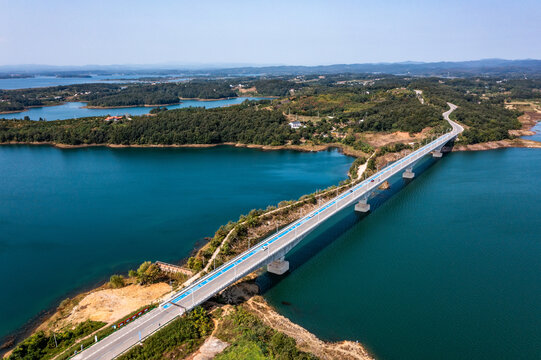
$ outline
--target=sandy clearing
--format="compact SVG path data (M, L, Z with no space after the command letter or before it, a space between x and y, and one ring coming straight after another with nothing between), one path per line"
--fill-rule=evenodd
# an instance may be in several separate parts
M84 297L72 310L68 317L60 321L58 325L76 324L87 320L100 321L108 323L118 320L136 310L157 300L166 293L172 291L171 286L165 283L158 283L146 286L136 285L131 285L118 289L106 289L93 292Z
M380 133L362 133L363 140L373 147L379 147L384 146L389 144L400 143L408 143L417 141L422 139L426 137L431 128L426 128L419 133L414 134L410 135L410 133L406 132Z
M195 353L187 357L185 360L209 360L213 359L216 355L220 353L228 347L229 343L223 341L211 335Z

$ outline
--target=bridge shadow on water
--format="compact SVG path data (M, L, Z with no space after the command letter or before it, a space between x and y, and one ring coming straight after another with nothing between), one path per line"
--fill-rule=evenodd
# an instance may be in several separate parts
M264 271L257 277L256 282L260 289L261 294L263 294L277 284L291 272L305 264L314 254L321 251L329 245L336 239L340 237L351 229L358 223L375 211L394 195L400 191L419 176L427 169L438 161L428 156L417 163L414 168L415 178L411 180L403 179L401 172L391 177L388 181L391 186L385 190L376 189L367 200L371 207L371 211L365 214L354 212L354 204L342 210L322 224L305 238L291 251L287 254L286 259L289 263L289 272L283 275L276 275Z

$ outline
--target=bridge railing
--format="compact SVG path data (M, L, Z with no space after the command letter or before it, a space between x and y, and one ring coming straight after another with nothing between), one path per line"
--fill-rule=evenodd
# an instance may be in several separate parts
M192 292L194 288L214 275L237 261L252 251L262 248L267 241L271 240L289 230L296 227L301 221L306 221L307 218L312 217L321 213L322 209L327 209L329 205L337 204L345 194L355 193L366 187L365 192L377 187L383 177L388 178L420 158L426 155L441 145L442 146L456 136L458 133L454 127L451 131L445 134L401 159L390 165L351 188L331 199L316 209L285 227L254 246L243 252L191 284L187 287L176 293L166 300L162 305L166 304L186 292ZM351 198L340 206L340 208L345 207L355 200L359 195ZM310 227L310 231L316 226L329 217L325 215L323 219L319 219L314 225ZM305 236L307 231L304 231L297 236ZM283 249L279 248L271 254L277 253ZM370 185L374 179L373 187Z

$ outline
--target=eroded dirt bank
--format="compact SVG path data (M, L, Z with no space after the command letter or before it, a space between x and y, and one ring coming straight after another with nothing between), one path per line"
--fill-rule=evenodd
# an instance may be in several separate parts
M503 140L483 143L466 145L460 145L458 144L454 146L453 151L477 151L492 150L502 148L541 148L541 142L531 140L517 139L513 139L511 140Z
M344 341L333 343L322 341L313 334L278 313L260 296L254 296L243 305L251 312L261 319L266 325L295 339L299 349L313 354L322 359L361 359L363 360L374 359L364 348L360 343L349 341Z

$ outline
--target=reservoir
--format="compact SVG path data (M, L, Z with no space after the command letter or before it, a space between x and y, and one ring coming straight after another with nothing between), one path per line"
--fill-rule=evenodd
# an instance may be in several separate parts
M146 260L176 262L190 255L195 245L214 233L220 226L255 208L262 208L324 188L345 179L353 159L334 150L315 153L287 151L264 151L226 146L197 149L142 149L138 148L118 149L101 148L59 149L47 146L18 146L0 146L0 273L10 275L3 278L0 302L0 338L16 330L39 313L78 291L100 284L115 273L126 273Z
M395 178L389 191L381 191L370 201L375 211L362 219L349 208L311 234L288 256L291 272L281 277L265 274L258 279L265 290L264 296L282 314L326 340L336 341L345 339L362 342L378 359L541 359L541 151L534 149L503 149L494 151L453 153L438 161L428 160L421 166L427 169L406 187L400 177Z
M265 274L258 279L267 300L284 315L330 342L345 339L362 342L378 359L485 359L506 358L539 359L541 355L541 277L541 181L541 151L534 149L503 149L495 151L452 153L437 161L427 158L417 169L417 178L407 185L399 176L391 180L391 190L379 191L370 201L374 211L363 218L347 208L311 234L289 256L291 271L282 277ZM335 151L315 153L273 152L225 147L201 149L124 149L90 148L62 150L50 147L0 146L0 272L12 275L4 278L0 335L8 334L39 313L79 290L99 284L112 274L125 272L145 260L176 261L189 255L194 245L221 225L254 208L260 208L322 188L344 179L352 160Z
M148 114L152 107L134 107L95 109L85 108L86 103L82 102L68 102L61 105L42 107L31 108L25 111L14 113L0 114L0 118L11 119L21 119L27 116L32 120L38 120L41 118L47 120L62 120L76 118L96 116L105 116L109 115L116 116L122 116L127 114L134 115L139 115ZM198 107L213 108L240 104L246 100L260 100L265 98L247 97L229 98L231 99L201 101L197 100L183 100L180 104L168 105L166 109L174 109L192 107Z
M11 90L15 89L34 88L77 84L96 83L104 82L107 83L118 83L141 82L147 82L138 80L146 77L159 78L174 77L175 75L136 74L112 74L110 75L92 75L89 77L67 77L45 76L39 76L24 78L12 78L0 79L0 89ZM170 81L179 81L184 80L177 77L176 79Z

